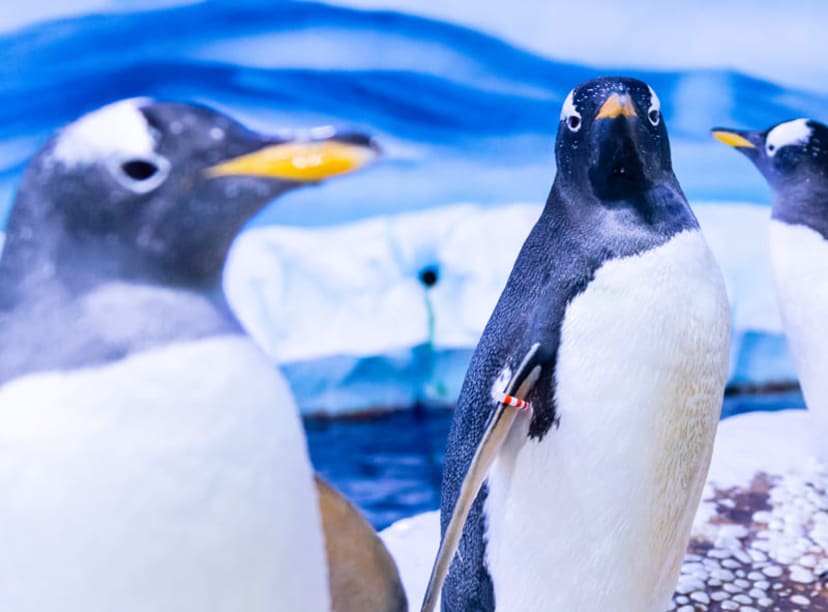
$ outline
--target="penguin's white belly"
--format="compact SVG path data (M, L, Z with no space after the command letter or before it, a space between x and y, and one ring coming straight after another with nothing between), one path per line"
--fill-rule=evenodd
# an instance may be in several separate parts
M583 293L575 297L565 312L557 364L557 406L561 422L540 441L531 439L518 446L513 436L489 477L487 556L498 612L546 610L552 612L664 612L670 603L710 460L728 364L729 322L727 300L721 275L699 231L681 233L666 244L638 256L606 262Z
M69 372L37 374L13 380L0 390L0 609L18 612L85 612L328 611L329 600L320 517L301 424L286 383L247 338L224 336L148 351L108 365Z
M803 225L790 225L773 219L770 224L770 245L778 300L786 334L809 411L815 416L823 432L828 434L828 242L817 232Z

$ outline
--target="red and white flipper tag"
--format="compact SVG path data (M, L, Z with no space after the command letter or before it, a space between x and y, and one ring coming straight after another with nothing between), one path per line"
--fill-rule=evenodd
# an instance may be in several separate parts
M532 406L530 402L518 398L510 395L504 394L500 400L500 403L509 406L517 408L520 411L532 411Z

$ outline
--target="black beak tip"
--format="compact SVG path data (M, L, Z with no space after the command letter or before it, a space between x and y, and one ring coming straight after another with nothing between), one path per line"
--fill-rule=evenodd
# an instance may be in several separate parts
M340 142L347 144L370 149L378 154L382 151L380 146L374 138L366 134L352 131L345 131L337 133L330 138L330 140Z

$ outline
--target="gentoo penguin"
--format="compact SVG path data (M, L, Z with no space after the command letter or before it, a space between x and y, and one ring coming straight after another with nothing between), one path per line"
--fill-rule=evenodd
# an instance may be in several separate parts
M724 128L714 128L713 136L743 153L756 165L774 192L770 226L770 251L778 301L786 334L808 408L814 416L823 432L828 432L828 324L828 145L828 127L821 123L803 118L780 123L764 131L741 131Z
M443 540L424 607L431 608L444 572L443 559L453 559L441 595L445 611L661 612L669 606L709 464L722 399L728 361L729 321L724 282L672 170L668 138L658 98L648 84L629 78L599 78L576 87L563 102L556 145L557 175L543 212L524 245L472 359L457 405L448 442L443 482L441 517ZM453 541L467 512L468 516L455 556ZM506 419L514 422L505 434L499 424Z
M0 607L18 612L66 611L331 610L320 512L301 424L287 384L245 334L229 310L220 284L227 251L242 225L271 199L292 188L361 167L376 156L375 146L365 135L331 133L298 139L259 136L228 117L204 107L130 99L93 112L60 131L33 160L26 171L9 218L0 273Z

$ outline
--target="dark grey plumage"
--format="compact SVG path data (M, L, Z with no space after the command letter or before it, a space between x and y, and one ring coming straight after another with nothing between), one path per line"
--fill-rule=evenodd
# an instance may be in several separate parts
M490 390L506 365L514 371L533 343L541 343L536 361L542 365L541 376L528 398L535 407L528 436L539 439L547 435L555 422L555 364L564 312L569 302L587 286L596 270L607 260L640 253L668 241L675 234L698 225L673 174L667 132L660 114L651 114L652 92L646 84L629 78L599 78L574 89L571 99L580 116L575 120L562 116L556 144L557 174L543 212L523 246L506 285L474 353L460 396L449 436L442 489L441 524L444 534L463 480L495 404ZM485 485L472 507L461 542L442 592L442 606L445 611L492 611L496 605L492 582L485 565L485 525L484 504L487 493ZM629 94L638 116L594 121L599 109L612 93Z

